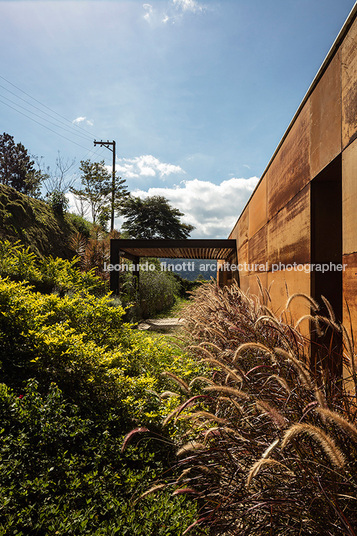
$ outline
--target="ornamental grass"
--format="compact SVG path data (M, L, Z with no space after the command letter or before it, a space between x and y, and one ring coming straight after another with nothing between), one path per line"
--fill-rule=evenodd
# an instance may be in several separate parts
M306 300L312 312L309 318L317 334L313 343L319 345L319 351L312 361L311 346L297 328L275 316L269 307L269 293L264 290L260 299L243 293L237 285L221 288L212 283L205 283L194 292L192 301L184 312L185 324L182 345L199 361L206 365L205 372L188 384L172 377L172 394L177 391L177 405L165 421L177 449L177 462L173 478L163 487L171 489L174 495L186 494L199 504L199 515L194 524L184 528L182 534L198 534L204 531L212 536L357 535L357 430L356 379L353 342L348 336L346 328L338 323L328 302L324 299L328 317L320 316L317 303L306 295L290 296L287 305L287 313L293 300ZM325 365L337 350L331 346L340 340L340 356L345 378L330 374ZM153 491L163 484L163 479L153 483Z

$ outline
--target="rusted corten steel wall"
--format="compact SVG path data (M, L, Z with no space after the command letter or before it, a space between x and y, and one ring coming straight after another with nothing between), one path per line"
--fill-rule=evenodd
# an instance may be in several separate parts
M270 288L273 309L278 313L283 310L287 299L286 286L290 295L294 293L313 294L321 290L321 277L318 282L313 274L303 271L272 271L272 266L280 262L285 265L310 263L326 256L347 264L346 270L340 274L341 288L340 304L347 302L350 308L357 341L357 57L357 30L356 9L354 8L312 85L249 201L238 220L229 237L237 241L238 263L248 265L249 270L239 272L239 282L242 289L258 295L257 275L264 287ZM328 214L323 215L325 198L327 210L330 202L337 223L323 234L324 222L329 223ZM309 311L305 301L296 299L292 308L293 314L296 319ZM331 238L340 217L341 231L340 247L338 236ZM319 252L321 243L329 244L331 239L331 252ZM331 204L332 187L336 189L335 205L341 204L340 211ZM225 280L238 277L237 272L225 275ZM348 322L346 304L343 308L344 321ZM257 271L252 265L261 265ZM340 284L336 283L325 283L335 286Z

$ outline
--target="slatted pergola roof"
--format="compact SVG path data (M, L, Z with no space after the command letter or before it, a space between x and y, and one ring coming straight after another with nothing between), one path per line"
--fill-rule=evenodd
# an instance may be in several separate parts
M181 240L161 239L152 239L148 240L138 239L112 239L110 249L110 263L113 265L119 264L121 258L126 258L138 263L141 257L171 258L220 260L230 260L236 253L236 241L231 239L185 239ZM119 291L119 272L111 271L111 290L117 294Z
M181 258L190 259L216 259L227 260L236 252L236 241L228 239L191 239L177 240L153 239L149 240L127 239L111 239L111 248L115 249L118 256L126 257L128 254L128 258L135 257Z

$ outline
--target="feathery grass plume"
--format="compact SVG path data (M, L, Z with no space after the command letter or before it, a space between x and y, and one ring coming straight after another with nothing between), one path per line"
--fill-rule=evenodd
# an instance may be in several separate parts
M161 399L176 397L180 397L181 396L177 393L170 391L164 391L160 396Z
M315 397L317 401L322 408L327 408L327 404L325 395L324 394L320 388L316 385L315 386L314 391Z
M267 448L264 452L262 456L260 457L263 459L268 458L268 457L272 451L276 448L280 441L280 439L278 438L272 442Z
M243 391L227 386L217 385L214 385L204 388L204 391L211 392L215 392L233 396L247 400L249 400L250 397Z
M319 322L319 316L314 316L310 314L306 314L306 315L301 316L295 324L294 329L297 330L300 325L303 321L308 320L312 322L317 330L318 334L321 335L322 333L321 328Z
M297 359L289 352L278 347L275 347L274 350L276 354L283 357L293 364L294 368L297 369L299 377L302 383L306 388L311 389L313 385L311 377L307 368L303 364L302 362Z
M121 452L123 452L131 441L131 440L136 434L141 433L147 432L151 431L147 428L145 427L138 427L127 434L124 438L124 440L121 448Z
M302 293L295 293L288 298L285 308L289 310L290 304L291 306L292 301L299 297L303 298L307 301L308 301L310 305L314 311L318 311L319 309L319 304L310 296L306 294Z
M275 408L268 403L264 401L258 400L255 404L256 408L270 417L273 422L280 428L282 428L286 427L286 420L280 412Z
M192 387L196 382L201 381L205 383L207 383L211 385L214 385L215 383L213 380L204 376L196 376L189 384L189 386Z
M172 496L180 495L185 494L197 495L199 494L198 491L193 488L182 488L175 490L172 494Z
M140 500L151 494L163 489L169 486L166 484L167 483L163 484L156 485L152 487L141 495L135 502L134 504Z
M165 376L171 378L177 385L183 389L186 394L190 394L191 392L188 384L183 380L175 374L169 371L165 371L160 374L163 376Z
M306 435L314 439L318 442L324 452L334 466L341 468L345 465L345 458L341 450L337 446L332 438L319 427L303 423L299 423L292 426L285 432L281 446L283 450L294 439L299 435Z
M338 332L339 334L341 331L341 326L334 322L330 319L324 316L318 315L317 314L317 318L319 322L325 324L333 329L333 330Z
M203 362L211 364L212 366L217 367L221 369L229 375L230 375L232 379L233 379L239 383L243 383L243 378L237 374L235 370L231 369L231 368L220 361L216 359L208 358L204 358L199 362Z
M331 304L327 298L325 296L321 295L321 299L322 299L328 311L329 315L329 317L332 323L336 323L336 317Z
M254 325L256 329L261 322L266 322L274 324L274 326L278 328L279 329L281 328L281 324L280 323L275 317L268 315L262 315L256 320Z
M286 380L280 376L275 374L268 376L267 382L268 381L272 379L273 379L283 387L285 391L289 394L291 393L291 390Z
M197 346L201 348L205 346L206 345L208 345L214 348L219 352L222 352L223 349L215 344L215 343L208 341L203 341Z
M240 345L236 351L233 358L233 363L236 363L235 362L240 355L246 350L250 350L255 349L260 350L264 352L270 356L272 361L276 364L276 357L271 349L260 343L254 342L248 342Z
M196 441L192 441L182 446L176 453L177 457L179 457L184 454L188 452L199 450L205 450L207 446L203 443Z
M281 467L291 476L294 476L294 473L286 466L280 462L274 459L270 458L261 458L261 459L254 463L252 467L251 468L246 481L246 487L249 488L251 483L252 479L256 477L260 471L262 467L267 466L271 466L273 465Z
M325 408L318 408L317 406L316 411L320 414L324 421L328 420L336 425L354 440L352 441L357 441L357 427L342 416L338 413L334 411L329 410Z

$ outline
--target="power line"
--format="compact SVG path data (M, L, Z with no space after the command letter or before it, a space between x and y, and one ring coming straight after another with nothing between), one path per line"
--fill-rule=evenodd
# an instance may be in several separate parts
M21 114L50 131L61 137L74 144L82 148L83 149L87 150L87 148L82 145L81 145L73 140L71 140L65 136L57 132L40 122L17 109L5 102L0 99L0 103L1 102L7 106Z
M67 118L63 116L40 101L33 97L29 94L17 86L1 75L0 74L0 78L23 93L30 98L42 106L71 124L73 127L73 125L72 121ZM76 128L83 130L85 132L93 139L93 134L88 131L82 127L76 124Z
M67 125L64 127L49 120L30 110L5 96L1 94L0 95L0 96L16 106L22 109L36 117L40 118L42 120L46 121L50 124L65 131L70 133L71 134L81 138L89 142L89 138L81 133L77 133L71 130L67 127Z
M17 99L18 99L24 102L28 105L34 108L39 111L43 114L58 122L60 124L65 125L66 128L68 128L68 124L60 120L44 111L42 109L23 98L17 95L10 90L4 86L0 84L0 88L2 88L9 92L9 93ZM92 139L92 136L88 136L81 133L75 135L80 136L86 139ZM2 95L4 99L5 98L17 105L21 107L21 105ZM78 126L74 127L73 123L72 121L71 126L74 128L78 128ZM35 113L31 111L24 108L25 109L31 113Z

